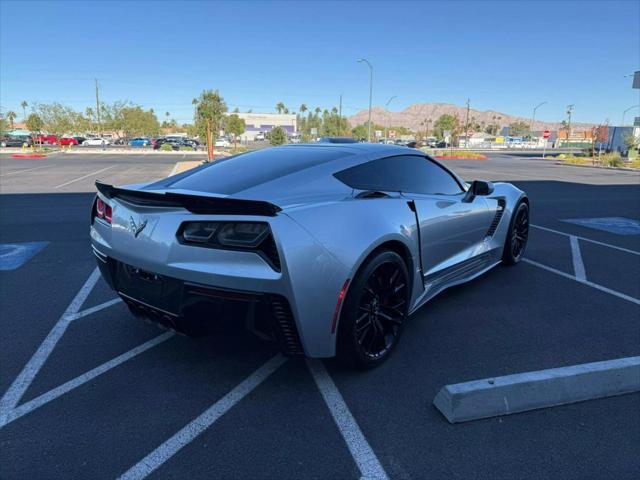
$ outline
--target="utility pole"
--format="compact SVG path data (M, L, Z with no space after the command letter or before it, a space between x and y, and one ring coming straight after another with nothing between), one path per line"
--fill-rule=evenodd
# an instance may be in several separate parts
M567 106L568 123L567 136L567 146L569 146L569 141L571 134L571 118L572 112L574 108L574 104L572 104Z
M470 99L467 99L466 106L466 111L465 132L465 148L468 148L469 136L469 127L468 129L469 123L469 119L470 103Z
M368 123L368 142L371 143L371 130L372 126L371 123L372 101L372 93L373 71L373 67L369 61L363 58L358 60L358 63L366 63L370 70L370 85L369 100Z
M339 107L339 120L338 127L339 135L342 135L342 100L343 94L340 94Z
M385 131L384 133L385 145L387 141L387 134L388 126L386 121L385 124ZM386 110L391 101L398 97L397 96L393 96L386 102L385 106L385 110Z
M95 79L96 104L96 115L98 127L98 129L100 136L102 136L102 132L100 120L100 114L99 93L99 86L98 79Z

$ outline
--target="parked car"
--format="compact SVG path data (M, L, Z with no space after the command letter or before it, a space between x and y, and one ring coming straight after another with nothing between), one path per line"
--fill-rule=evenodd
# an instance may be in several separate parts
M33 141L31 137L25 135L21 135L17 136L8 135L4 136L0 139L0 147L18 147L29 146L33 144Z
M339 143L343 144L348 143L348 144L353 143L357 143L359 142L355 139L351 137L321 137L318 141L318 143Z
M448 148L450 145L450 143L445 141L441 141L436 144L437 149L438 148Z
M85 140L82 144L82 145L87 146L97 146L108 145L111 143L109 139L97 137L93 137Z
M129 146L144 147L145 147L151 144L151 143L150 139L142 137L138 137L130 140L128 143Z
M77 145L79 144L78 140L74 137L63 137L59 139L59 144L63 146L72 145Z
M263 132L259 132L254 138L255 141L264 141L265 139L265 134Z
M82 145L83 143L86 139L86 137L80 136L77 136L73 137L77 142L78 145Z
M186 138L179 141L179 145L182 147L183 146L190 147L194 150L198 150L199 143L197 140L191 139L186 139Z
M153 149L155 150L159 150L162 146L163 144L167 143L171 145L175 150L179 149L176 147L174 148L174 147L178 140L166 138L158 138L153 145Z
M36 143L45 144L49 144L53 145L58 143L58 137L55 135L46 135L42 134L35 137L35 141Z
M215 146L216 147L230 148L231 144L226 138L217 138L214 144Z
M470 281L498 265L514 265L522 259L527 243L529 224L529 201L525 193L510 183L477 180L467 183L446 167L418 150L375 144L327 144L323 146L291 145L253 151L151 183L118 187L97 182L90 223L92 251L106 283L118 294L133 314L184 334L203 335L223 318L246 318L247 328L261 336L275 340L286 354L314 357L339 356L346 364L362 368L376 366L385 361L396 347L403 331L408 334L416 329L403 329L410 314L447 288Z

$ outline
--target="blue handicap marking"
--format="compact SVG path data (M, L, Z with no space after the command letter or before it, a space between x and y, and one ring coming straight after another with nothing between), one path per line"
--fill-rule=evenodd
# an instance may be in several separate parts
M603 217L599 218L564 219L562 221L594 229L600 230L619 235L640 235L640 221L638 220L621 217Z
M15 270L24 264L34 256L50 242L44 241L40 241L38 242L15 243L7 244L0 244L0 270Z

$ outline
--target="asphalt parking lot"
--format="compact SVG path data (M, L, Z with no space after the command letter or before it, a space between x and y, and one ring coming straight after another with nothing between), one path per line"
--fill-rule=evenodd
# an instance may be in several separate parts
M640 173L561 166L524 155L492 154L487 161L447 161L464 179L510 180L529 194L532 207L532 227L525 261L514 267L499 267L470 283L446 291L412 316L397 351L383 366L367 373L347 371L334 361L281 358L274 347L242 332L195 340L167 333L133 318L97 275L88 237L89 210L96 178L114 184L145 182L168 175L180 155L147 154L52 155L44 159L14 159L0 153L0 244L25 244L30 258L16 269L0 271L1 326L0 351L0 479L143 478L308 479L312 478L485 479L637 479L640 474L640 394L632 394L452 425L431 404L442 385L488 377L640 355L640 234L604 217L640 221Z

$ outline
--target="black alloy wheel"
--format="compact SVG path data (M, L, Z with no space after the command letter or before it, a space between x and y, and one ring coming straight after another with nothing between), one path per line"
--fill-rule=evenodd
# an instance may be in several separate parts
M527 203L520 202L514 214L511 224L509 232L506 239L503 255L503 261L508 264L512 265L518 263L523 256L527 244L529 229L529 209Z
M339 355L351 365L361 368L373 367L383 362L395 347L400 337L407 317L409 296L408 272L403 260L397 253L384 250L368 261L361 269L351 285L343 310L339 335Z

